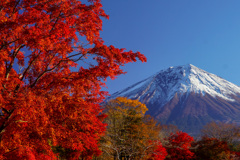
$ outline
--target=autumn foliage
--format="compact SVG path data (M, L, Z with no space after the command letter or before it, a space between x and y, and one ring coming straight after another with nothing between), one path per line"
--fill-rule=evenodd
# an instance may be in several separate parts
M106 46L100 35L102 28L102 18L109 18L102 8L101 0L89 0L84 3L78 0L0 0L0 159L17 160L28 159L32 160L49 159L90 159L94 156L105 155L112 157L155 160L168 159L191 159L195 157L194 153L199 157L204 157L206 152L213 157L231 157L232 153L225 142L210 138L197 142L196 146L192 146L193 138L184 132L177 132L170 135L162 142L159 137L161 128L158 123L151 118L144 115L147 110L146 106L138 101L119 98L108 103L106 115L100 105L108 93L100 90L105 86L104 81L109 77L113 79L119 75L125 73L120 67L127 63L139 60L145 63L146 59L141 53L116 48L112 45ZM224 139L229 138L225 135ZM209 150L215 148L217 150ZM236 152L236 156L240 153Z
M150 154L148 159L146 160L164 160L166 158L167 154L168 154L166 150L159 141L157 145L156 143L153 151L151 154Z
M123 97L119 97L109 101L104 105L107 117L105 121L108 125L106 133L101 142L101 148L103 152L101 156L101 160L118 159L128 159L151 160L160 160L169 159L173 160L184 159L189 160L194 158L194 154L191 150L191 145L194 139L186 133L178 131L174 132L169 133L171 127L174 131L177 129L172 126L168 127L165 125L163 126L156 122L152 117L148 115L144 115L147 110L146 106L137 100L131 100ZM163 139L161 136L163 135L167 136ZM168 134L161 134L161 132L165 132Z
M101 145L102 155L97 160L123 159L126 160L130 159L145 160L218 160L222 159L231 160L238 160L240 156L239 157L238 145L234 143L229 146L229 142L233 142L228 135L231 133L237 136L237 126L232 127L230 124L218 124L220 129L223 126L231 126L229 130L225 130L219 131L216 135L225 135L230 138L211 138L204 136L194 141L194 138L184 132L180 131L173 125L161 125L150 116L145 114L147 110L146 106L137 100L133 100L122 97L117 98L109 101L103 105L107 117L104 121L108 126L105 134L100 141ZM204 132L209 134L215 132L210 130L209 125L206 125ZM215 136L215 134L211 135Z
M168 153L168 155L167 159L174 160L181 160L179 159L185 160L189 160L193 158L194 158L194 154L191 150L190 152L191 145L194 140L193 137L189 136L187 133L181 132L175 132L177 133L173 133L168 137L167 142L166 148Z
M99 138L105 129L105 124L101 123L105 115L100 116L101 110L99 106L107 93L100 90L104 85L103 81L108 77L112 78L125 72L119 67L129 62L133 62L139 59L144 62L146 58L138 52L127 51L110 46L106 46L99 33L102 28L102 22L101 18L108 18L103 9L100 0L90 0L85 4L77 0L0 0L0 107L2 112L0 120L0 159L52 159L58 157L57 153L53 151L55 146L71 151L67 159L77 159L79 156L89 160L93 154L97 155L101 153L98 147Z
M147 110L148 110L146 106L137 100L131 100L123 97L119 97L115 99L108 101L104 106L106 113L107 117L105 121L108 125L107 129L106 134L102 139L101 148L103 152L102 159L106 160L113 159L135 159L162 160L165 158L167 153L165 148L164 148L159 140L159 132L160 127L155 120L149 116L144 115Z
M212 160L225 159L231 159L230 157L230 153L231 153L229 148L226 142L221 141L215 138L213 138L203 137L200 141L196 142L195 142L194 146L196 146L195 152L197 159L201 160L206 159Z

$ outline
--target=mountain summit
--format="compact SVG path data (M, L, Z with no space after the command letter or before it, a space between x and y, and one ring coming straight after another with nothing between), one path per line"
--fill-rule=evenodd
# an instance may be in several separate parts
M131 99L137 99L143 103L145 103L149 109L148 113L164 124L174 124L184 131L193 132L198 132L202 126L211 121L221 121L229 123L240 123L240 87L216 75L207 72L190 64L181 66L171 67L165 70L162 70L154 75L146 79L136 83L127 88L112 94L111 99L122 96L123 97L127 97Z

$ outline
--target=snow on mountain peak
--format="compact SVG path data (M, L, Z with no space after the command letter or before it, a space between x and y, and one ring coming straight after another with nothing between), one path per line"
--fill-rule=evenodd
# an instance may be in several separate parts
M151 102L159 101L163 102L167 102L173 98L177 94L183 94L187 93L188 94L193 92L199 94L203 95L208 94L214 97L219 97L226 100L231 101L235 101L230 96L240 94L240 87L217 76L213 74L207 72L199 68L198 68L191 64L181 66L171 67L165 70L162 70L156 74L129 87L113 94L111 98L122 96L134 99L139 99L140 101Z
M180 89L182 93L183 92L189 92L200 93L204 95L207 93L208 94L214 97L219 97L224 99L233 101L234 100L230 97L233 95L239 94L240 92L240 87L221 78L220 77L213 74L209 73L190 64L186 66L182 67L187 73L188 76L185 76L182 80ZM189 81L191 83L186 83Z
M234 123L239 124L240 120L239 116L240 114L240 87L229 82L216 75L212 74L190 64L173 67L163 70L162 70L154 75L113 94L108 99L113 99L120 96L138 100L146 105L149 109L147 113L152 116L162 124L172 124L177 125L179 129L188 132L195 134L195 133L199 133L200 129L206 124L212 121L218 121L226 123Z

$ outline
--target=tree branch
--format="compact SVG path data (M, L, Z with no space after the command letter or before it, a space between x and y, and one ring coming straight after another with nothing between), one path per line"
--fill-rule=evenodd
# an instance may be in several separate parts
M10 63L8 67L6 64L6 69L5 78L8 79L9 74L12 68L16 57L21 48L23 48L25 45L22 44L16 49L15 50L13 53L12 59L13 58Z
M1 126L0 127L0 135L2 133L7 126L6 124L7 120L11 117L14 110L15 109L9 110L9 111L4 108L1 109L8 114L4 119L5 119L5 120ZM1 141L1 140L0 139L0 141Z
M79 58L75 60L71 59L68 58L71 57L76 56L81 54L79 53L68 57L65 59L60 60L55 66L50 69L47 69L50 63L48 64L46 68L36 79L30 86L32 89L40 79L42 77L48 72L50 72L57 68L59 66L60 66L61 63L65 61L71 61L76 62L80 60L81 60L81 58L85 55L80 56Z

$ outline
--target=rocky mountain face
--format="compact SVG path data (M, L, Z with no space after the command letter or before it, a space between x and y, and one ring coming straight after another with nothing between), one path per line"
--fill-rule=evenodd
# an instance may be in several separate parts
M182 66L172 67L165 70L162 70L154 75L133 85L113 94L109 99L113 99L117 97L127 97L131 99L136 99L146 104L149 110L147 113L156 118L161 124L172 124L177 125L179 129L189 133L195 134L199 132L203 125L212 121L220 121L228 123L235 123L240 124L240 87L221 78L213 74L209 73L190 64Z

